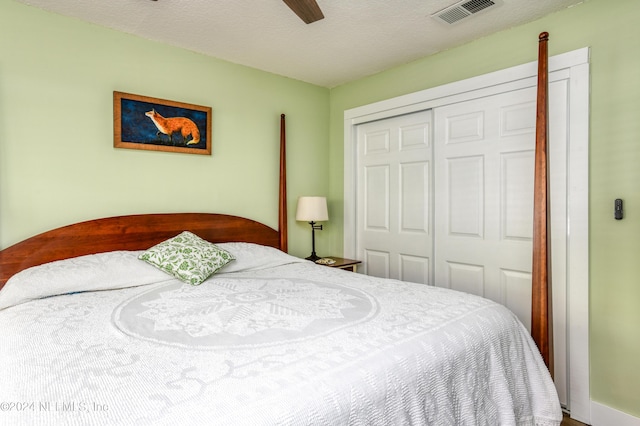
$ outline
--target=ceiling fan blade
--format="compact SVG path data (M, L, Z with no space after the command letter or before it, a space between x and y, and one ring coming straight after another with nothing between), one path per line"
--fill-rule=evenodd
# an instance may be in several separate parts
M324 16L316 1L314 0L283 0L293 12L301 18L305 23L309 24L316 21L320 20L324 18Z

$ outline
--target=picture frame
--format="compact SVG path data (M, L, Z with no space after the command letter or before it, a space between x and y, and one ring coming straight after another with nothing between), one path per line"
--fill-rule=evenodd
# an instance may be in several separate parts
M211 133L212 111L211 107L197 105L116 91L113 92L114 114L114 147L132 149L174 152L205 155L211 155L212 149Z

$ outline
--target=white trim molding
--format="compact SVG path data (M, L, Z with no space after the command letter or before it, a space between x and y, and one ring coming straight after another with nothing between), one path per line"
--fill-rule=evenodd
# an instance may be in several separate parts
M640 418L628 414L594 401L592 401L591 406L592 406L591 413L591 420L590 424L593 426L640 426Z
M567 308L569 325L569 408L573 417L591 425L591 408L589 377L589 289L588 199L589 93L589 48L583 48L549 58L550 81L554 78L568 79L570 84L569 115L568 212L569 217L567 290L570 295ZM535 86L537 82L537 61L510 68L351 109L344 111L344 256L354 258L356 242L356 126L363 123L483 97L497 93Z

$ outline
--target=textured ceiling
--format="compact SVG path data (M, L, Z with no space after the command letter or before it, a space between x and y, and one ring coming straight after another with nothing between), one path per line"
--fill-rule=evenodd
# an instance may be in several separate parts
M326 18L311 24L305 24L280 0L18 0L23 3L57 13L233 62L322 86L332 87L400 65L498 31L531 21L579 3L584 0L501 0L499 4L453 24L446 24L433 19L431 15L453 4L457 0L317 0Z

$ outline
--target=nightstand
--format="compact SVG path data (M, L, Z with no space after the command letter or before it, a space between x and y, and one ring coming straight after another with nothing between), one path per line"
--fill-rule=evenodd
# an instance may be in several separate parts
M357 266L363 262L357 260L342 258L330 256L326 256L336 261L332 264L324 265L322 266L326 266L340 269L349 270L353 272L357 272Z

